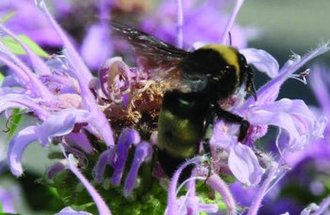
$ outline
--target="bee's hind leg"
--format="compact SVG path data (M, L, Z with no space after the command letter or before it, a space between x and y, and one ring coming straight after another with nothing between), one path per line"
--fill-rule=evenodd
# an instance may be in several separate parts
M211 175L212 173L212 155L210 143L210 139L212 135L212 133L214 121L216 117L216 113L212 111L207 115L204 126L203 137L202 143L203 147L204 153L207 157L208 172L205 180L204 183L206 183L206 182Z

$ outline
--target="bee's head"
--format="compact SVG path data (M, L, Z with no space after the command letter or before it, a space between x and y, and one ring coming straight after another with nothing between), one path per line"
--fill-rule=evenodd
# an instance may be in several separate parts
M183 76L184 80L193 92L199 92L207 94L213 100L223 99L227 98L234 93L236 89L240 87L251 75L248 75L251 71L243 55L239 54L237 49L227 46L211 44L203 47L191 53L183 62ZM251 88L252 84L247 84Z

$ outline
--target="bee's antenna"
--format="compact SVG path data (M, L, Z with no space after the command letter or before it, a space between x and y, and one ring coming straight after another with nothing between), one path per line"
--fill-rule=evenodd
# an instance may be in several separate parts
M236 0L236 3L229 19L224 30L222 36L221 34L220 43L222 44L226 44L226 40L227 32L229 32L233 25L235 19L238 13L238 12L242 5L244 1L245 0Z
M183 13L182 0L177 0L177 16L176 33L176 43L177 47L182 48L183 46L183 20L184 18Z
M229 45L232 46L232 36L230 30L228 33L229 41Z

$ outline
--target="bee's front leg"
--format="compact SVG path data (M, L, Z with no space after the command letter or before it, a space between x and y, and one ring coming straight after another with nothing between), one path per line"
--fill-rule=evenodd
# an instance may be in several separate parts
M240 124L240 129L238 137L238 141L241 142L244 140L247 134L247 132L250 126L250 123L246 120L240 116L237 115L225 110L218 108L216 111L217 114L219 118L223 119L224 121L232 123L236 123Z

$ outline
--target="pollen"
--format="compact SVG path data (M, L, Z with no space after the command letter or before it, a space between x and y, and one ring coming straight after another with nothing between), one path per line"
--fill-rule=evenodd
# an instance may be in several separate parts
M143 133L143 131L148 131L146 135L150 136L151 132L156 129L159 114L162 104L164 94L167 90L171 88L171 83L161 80L139 80L135 79L137 80L132 81L128 90L126 90L121 96L122 98L119 103L118 100L112 100L108 105L105 111L112 124L116 124L116 126L121 128L126 127L133 127Z
M168 83L161 81L146 80L148 81L139 82L132 93L132 97L127 109L128 116L128 120L134 123L138 123L141 119L143 115L149 116L152 121L155 122L157 121L163 98L165 92L168 88Z

